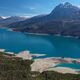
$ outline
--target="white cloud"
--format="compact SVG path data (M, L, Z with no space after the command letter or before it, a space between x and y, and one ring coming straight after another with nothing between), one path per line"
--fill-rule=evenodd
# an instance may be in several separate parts
M24 16L20 16L20 17L31 18L31 16L30 16L22 15Z
M37 8L33 7L29 7L30 10L35 10Z
M24 9L35 10L37 8L34 6L29 6L23 5L22 8Z
M4 19L11 17L9 16L0 16Z
M80 8L80 5L78 5L76 6Z
M80 5L78 5L72 4L75 6L79 8L80 8Z

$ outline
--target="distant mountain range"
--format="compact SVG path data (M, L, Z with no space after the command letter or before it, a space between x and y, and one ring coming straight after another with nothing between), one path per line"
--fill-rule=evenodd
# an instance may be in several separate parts
M72 36L80 36L80 8L77 7L67 2L63 4L60 4L53 9L51 13L47 15L37 16L31 18L24 21L17 22L9 25L7 26L9 27L16 31L28 32L33 33L43 33L54 34L58 34Z
M0 27L6 26L12 23L22 21L26 19L25 17L13 16L5 18L2 16L0 16Z

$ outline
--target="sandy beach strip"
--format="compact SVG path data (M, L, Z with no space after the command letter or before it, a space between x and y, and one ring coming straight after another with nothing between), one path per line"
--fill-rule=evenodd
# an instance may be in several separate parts
M5 49L0 49L0 52L5 52Z
M46 56L46 54L33 54L29 52L31 51L23 51L15 55L15 57L19 57L25 60L30 60L34 58L32 57L37 57Z
M61 62L58 60L48 59L44 58L46 59L38 59L34 60L34 61L31 65L31 71L37 71L41 73L42 72L51 67L53 67L59 64Z
M53 71L65 74L67 73L74 74L79 74L76 70L71 68L65 67L57 67L53 68L50 68L45 71Z
M53 57L55 58L47 58L39 59L35 59L33 63L31 65L31 71L36 71L42 73L44 71L48 71L46 70L51 71L55 71L60 73L64 73L65 75L65 73L78 74L78 71L74 69L67 67L56 67L58 64L63 63L73 63L74 59L75 60L77 59L67 58L57 58Z
M23 51L19 53L14 56L17 57L21 58L25 60L31 60L32 58L31 53L30 55L30 51Z
M32 57L37 57L46 56L46 54L40 54L36 53L38 54L34 53L36 54L31 54Z

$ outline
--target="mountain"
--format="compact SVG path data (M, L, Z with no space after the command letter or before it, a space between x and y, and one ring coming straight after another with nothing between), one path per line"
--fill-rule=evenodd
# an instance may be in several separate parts
M0 21L4 20L2 19L4 18L0 16Z
M4 19L1 15L0 18L0 22L2 22ZM3 24L0 24L0 25L1 26Z
M0 20L2 20L3 19L0 15Z
M38 17L38 16L33 17L24 21L22 21L8 25L9 27L16 31L28 32L33 33L41 33L56 34L66 35L73 36L80 36L80 8L77 7L67 2L63 4L60 4L53 9L51 13L43 16Z
M60 4L57 6L55 8L50 14L51 17L55 19L62 20L72 20L70 19L74 20L72 19L76 20L80 20L80 8L77 7L67 2L64 4Z
M9 25L10 24L16 22L22 21L26 19L25 17L13 16L6 18L0 17L0 27Z

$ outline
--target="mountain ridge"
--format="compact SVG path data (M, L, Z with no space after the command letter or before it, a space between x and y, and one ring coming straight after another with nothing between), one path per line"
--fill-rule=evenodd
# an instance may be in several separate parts
M56 34L66 35L75 36L80 36L80 27L79 29L80 23L80 8L79 8L75 6L70 3L67 2L63 4L60 4L53 9L51 13L40 17L33 17L24 21L23 21L16 23L11 24L8 26L16 31L28 32L33 33L41 33Z
M26 19L25 17L15 16L8 16L10 17L4 16L0 16L0 27L3 27L8 25L12 23L22 21Z

